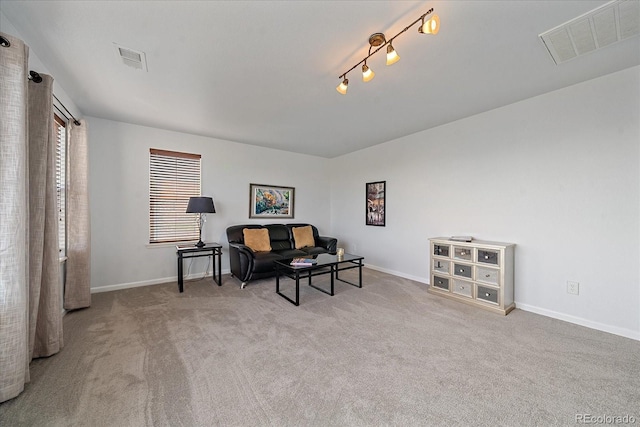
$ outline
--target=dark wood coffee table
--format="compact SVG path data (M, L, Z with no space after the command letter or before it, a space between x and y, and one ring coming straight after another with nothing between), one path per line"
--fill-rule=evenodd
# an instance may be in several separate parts
M275 261L276 279L276 293L295 305L299 306L299 291L300 279L307 278L309 286L327 294L333 296L334 294L334 279L344 282L357 287L362 288L362 270L364 257L346 253L340 257L330 254L321 254L308 257L316 259L316 264L309 266L294 266L290 265L292 259L284 259ZM280 275L284 275L294 280L296 285L295 296L295 300L280 292ZM323 289L312 284L312 277L330 273L331 278L330 283L330 290ZM357 284L344 280L339 277L339 272L354 268L358 268L359 272L359 278Z

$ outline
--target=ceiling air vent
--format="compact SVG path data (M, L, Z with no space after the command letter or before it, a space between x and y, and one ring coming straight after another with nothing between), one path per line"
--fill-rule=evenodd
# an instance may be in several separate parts
M137 51L114 43L117 55L120 61L124 64L130 67L141 70L148 71L147 66L145 53L141 51Z
M558 64L633 36L640 34L640 0L616 0L605 4L591 11L539 35L556 64Z

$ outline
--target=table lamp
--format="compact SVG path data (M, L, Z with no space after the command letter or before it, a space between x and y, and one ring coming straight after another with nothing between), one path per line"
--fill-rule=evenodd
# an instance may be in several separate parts
M194 245L198 247L202 247L206 244L201 240L203 223L205 222L206 213L216 213L213 200L211 197L190 197L186 211L186 213L198 213L199 235L199 241Z

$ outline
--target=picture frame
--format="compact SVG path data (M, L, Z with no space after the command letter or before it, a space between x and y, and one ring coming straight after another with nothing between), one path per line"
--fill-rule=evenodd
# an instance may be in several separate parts
M289 187L258 184L250 183L249 218L294 218L295 196L295 187Z
M366 183L365 196L366 201L365 206L365 220L366 225L375 226L380 226L384 227L386 223L386 212L385 208L386 194L386 181L378 181Z

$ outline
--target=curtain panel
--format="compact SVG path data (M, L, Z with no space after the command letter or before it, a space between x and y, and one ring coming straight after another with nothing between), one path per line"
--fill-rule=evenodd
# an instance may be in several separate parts
M39 84L29 80L28 87L28 142L29 244L29 350L30 358L49 356L58 352L62 346L62 311L60 306L61 296L57 205L55 169L56 145L53 122L53 77L41 73L42 80Z
M27 181L27 106L28 46L15 37L0 33L5 38L12 44L8 47L0 46L0 118L0 189L0 271L0 338L2 342L0 349L0 402L13 398L24 389L24 384L29 378L28 297L28 204Z
M85 120L81 120L79 126L70 122L69 129L68 169L69 173L67 201L67 247L66 276L64 298L64 308L68 310L89 307L91 303L90 284L90 223L88 185L88 159L87 124Z
M15 37L0 33L10 44L0 46L0 162L0 266L0 402L16 397L30 380L29 365L31 358L49 356L58 352L63 347L61 293L58 236L58 215L56 195L55 160L56 150L52 119L53 78L43 74L41 83L28 81L28 46ZM89 289L88 278L84 285ZM86 162L83 167L86 172Z

